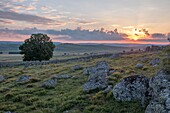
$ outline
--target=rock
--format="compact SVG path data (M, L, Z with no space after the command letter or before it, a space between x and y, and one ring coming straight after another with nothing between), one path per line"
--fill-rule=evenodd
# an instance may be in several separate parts
M144 58L140 58L139 61L146 62L150 59L145 57Z
M50 79L45 81L41 84L42 87L47 88L55 88L56 84L57 84L57 80L53 78L54 79Z
M139 69L142 69L144 65L143 64L139 64L139 62L135 67Z
M16 81L16 82L21 83L26 83L30 81L30 77L26 75L22 75L24 76L20 76Z
M71 78L71 76L67 75L55 75L54 78L59 79L66 79Z
M158 64L160 62L160 58L156 58L152 60L151 60L149 64L153 66Z
M113 86L112 85L108 85L108 86L103 92L103 93L107 93L111 91L113 88Z
M69 111L67 110L62 113L69 113Z
M78 79L78 77L77 76L73 76L70 78L74 79Z
M16 112L7 111L4 113L14 113Z
M152 77L149 82L150 91L152 98L152 99L147 107L145 111L145 113L168 113L170 110L170 75L165 72L162 70L158 72L156 76Z
M168 112L164 107L163 105L158 102L154 101L151 101L149 105L147 107L145 111L145 113L168 113Z
M114 86L113 91L114 98L119 101L127 101L138 100L142 100L142 102L145 97L145 95L147 92L148 87L149 85L149 80L146 76L142 75L133 75L135 76L130 76L125 78L119 83Z
M82 69L82 66L80 65L76 65L72 67L71 70L74 71Z
M168 98L165 103L166 107L166 109L170 110L170 98Z
M114 58L119 58L120 56L120 54L114 54L109 57L109 58L113 59Z
M4 76L0 75L0 82L3 82L5 80Z
M97 66L92 67L90 72L89 73L90 75L87 82L83 85L83 91L87 92L98 89L103 89L107 87L108 85L108 81L106 77L108 76L109 71L109 67L107 63L103 61L101 62L99 62L95 65Z
M116 72L116 70L111 70L110 69L109 74L112 74Z
M83 75L89 75L91 70L91 68L87 67L83 70Z

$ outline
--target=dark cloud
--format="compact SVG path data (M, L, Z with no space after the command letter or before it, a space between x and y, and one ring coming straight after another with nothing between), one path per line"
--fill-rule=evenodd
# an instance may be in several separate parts
M140 30L144 32L146 36L149 36L150 35L149 31L148 31L145 29Z
M166 36L166 34L159 33L155 33L151 35L153 38L165 38Z
M29 22L35 24L54 24L57 22L55 21L54 20L43 17L33 15L27 14L21 14L14 12L4 11L0 11L0 18L4 19L8 19L13 20L22 21ZM60 25L59 21L58 24Z
M93 30L93 31L77 29L73 30L69 29L65 29L60 31L54 30L41 30L34 28L29 29L31 28L27 29L19 30L1 29L0 30L1 31L8 33L13 33L25 35L30 35L34 33L45 33L51 35L53 35L53 37L57 36L56 37L55 39L62 40L73 40L71 41L78 40L84 41L93 40L124 40L124 36L128 36L126 34L122 34L114 31L105 32L100 30Z
M7 24L12 24L12 22L4 20L0 20L0 23Z
M91 31L87 30L72 30L68 29L66 30L62 30L60 33L63 35L71 36L69 37L70 38L66 37L67 40L79 40L83 41L96 40L124 40L124 39L121 34L118 33L113 31L110 33L104 32L101 30L95 30ZM63 37L59 39L64 39Z
M167 42L167 39L166 38L162 38L156 39L158 38L155 38L151 39L138 39L138 41L147 42Z

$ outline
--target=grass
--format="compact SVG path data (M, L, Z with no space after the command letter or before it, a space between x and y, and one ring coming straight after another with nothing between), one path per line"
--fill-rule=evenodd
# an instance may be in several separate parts
M84 93L82 90L82 85L87 81L88 77L83 74L83 70L78 70L74 72L70 69L73 65L79 64L84 67L93 66L99 61L103 61L104 60L109 63L111 69L117 70L117 72L112 74L108 77L109 81L109 84L115 85L118 82L124 77L136 74L143 74L149 77L154 76L156 72L160 69L160 65L154 67L149 65L149 61L156 57L162 58L161 54L151 53L144 54L140 54L126 55L116 59L102 58L94 59L87 62L72 62L56 64L52 64L43 66L32 66L25 68L22 66L18 67L6 68L0 68L0 74L5 76L5 81L0 84L0 113L6 111L12 111L20 113L25 113L29 112L34 113L62 113L69 110L69 113L144 113L144 109L140 107L140 103L138 101L128 102L122 102L116 101L113 97L112 92L106 93L108 94L103 94L102 91L97 91L89 93ZM45 80L52 78L56 74L67 74L71 76L76 76L78 79L57 79L57 85L55 89L45 89L39 86ZM21 75L27 75L31 76L31 81L27 83L23 84L18 84L14 81ZM144 69L136 69L135 66L138 62L144 64ZM145 61L141 61L140 59L145 57L149 59Z

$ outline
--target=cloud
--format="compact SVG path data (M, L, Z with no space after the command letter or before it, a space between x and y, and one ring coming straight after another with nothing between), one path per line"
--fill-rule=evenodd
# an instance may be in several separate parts
M26 14L22 14L14 12L4 11L0 11L0 18L5 19L7 19L19 21L23 21L35 24L45 24L49 25L47 24L51 25L52 24L59 25L62 23L52 20L53 19L49 19L47 18L34 15Z
M147 38L137 40L139 41L152 42L167 42L168 41L167 38L170 37L170 36L169 32L168 34L158 33L154 33L152 34Z
M122 28L127 29L133 29L135 27L133 26L125 26Z
M151 37L156 38L165 38L166 36L166 34L158 33L154 33L154 35L153 33Z
M140 31L145 33L146 36L149 36L150 35L149 31L145 29L141 29Z
M13 22L11 21L4 20L0 20L0 23L7 24L13 24Z
M78 29L71 30L73 29L54 30L52 29L42 30L35 28L28 28L20 30L2 29L0 29L0 40L2 37L8 39L12 37L16 39L16 38L25 40L23 39L30 38L28 37L32 34L39 33L44 33L50 36L53 40L61 42L64 41L124 41L132 40L130 39L129 39L127 34L125 33L119 33L117 29L116 29L112 31L105 31L104 29L98 30L94 30L92 31L88 30L84 30L80 27L76 28ZM163 34L167 37L163 38L155 38L151 36L153 36L157 37L160 36L159 33L153 33L148 37L140 39L138 39L138 42L152 42L150 43L157 42L168 42L167 39L168 35L170 39L170 34Z
M59 40L76 41L78 40L83 41L93 41L98 40L96 41L109 40L113 41L116 40L124 40L124 37L122 36L127 36L126 34L122 34L114 31L106 32L99 30L93 30L93 31L77 29L73 30L69 29L65 29L60 31L54 30L41 30L34 28L26 28L28 29L18 30L2 29L0 29L0 32L7 33L5 34L9 34L14 33L12 34L26 35L26 36L30 35L34 33L45 33L54 37L54 39Z
M109 33L98 30L88 31L90 30L77 30L79 29L74 30L66 29L67 30L62 30L60 33L63 35L71 36L69 38L67 37L63 38L62 36L62 38L58 38L58 39L67 40L78 40L85 41L89 41L92 40L90 41L98 40L96 41L109 40L113 40L111 41L118 40L122 40L124 39L121 34L117 33L113 31L112 33Z
M75 17L77 18L73 17L75 18L71 17L65 17L66 21L67 19L69 23L75 23L81 25L92 25L98 23L96 21L83 18L79 18Z
M24 2L26 0L12 0L12 2Z
M150 38L148 39L140 39L137 41L148 42L167 42L167 39L165 38L161 38L163 39L159 38L159 39Z

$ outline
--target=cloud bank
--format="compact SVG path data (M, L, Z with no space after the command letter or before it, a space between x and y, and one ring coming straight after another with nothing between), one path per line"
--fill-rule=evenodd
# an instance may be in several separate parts
M116 29L113 31L106 31L102 28L101 30L91 30L93 31L81 29L81 27L77 27L79 28L72 30L72 29L54 30L52 29L42 30L35 28L28 28L20 30L15 30L7 29L0 29L0 39L10 39L12 40L17 38L19 40L23 41L28 38L29 38L31 34L40 33L44 33L48 35L55 41L61 42L64 41L69 41L73 42L80 41L85 41L83 42L92 41L127 41L127 42L131 40L131 41L133 40L128 38L128 34L124 33L119 33L117 29ZM170 37L170 34L154 33L152 34L150 34L150 36L146 38L139 39L138 42L163 42L167 42L167 38Z

